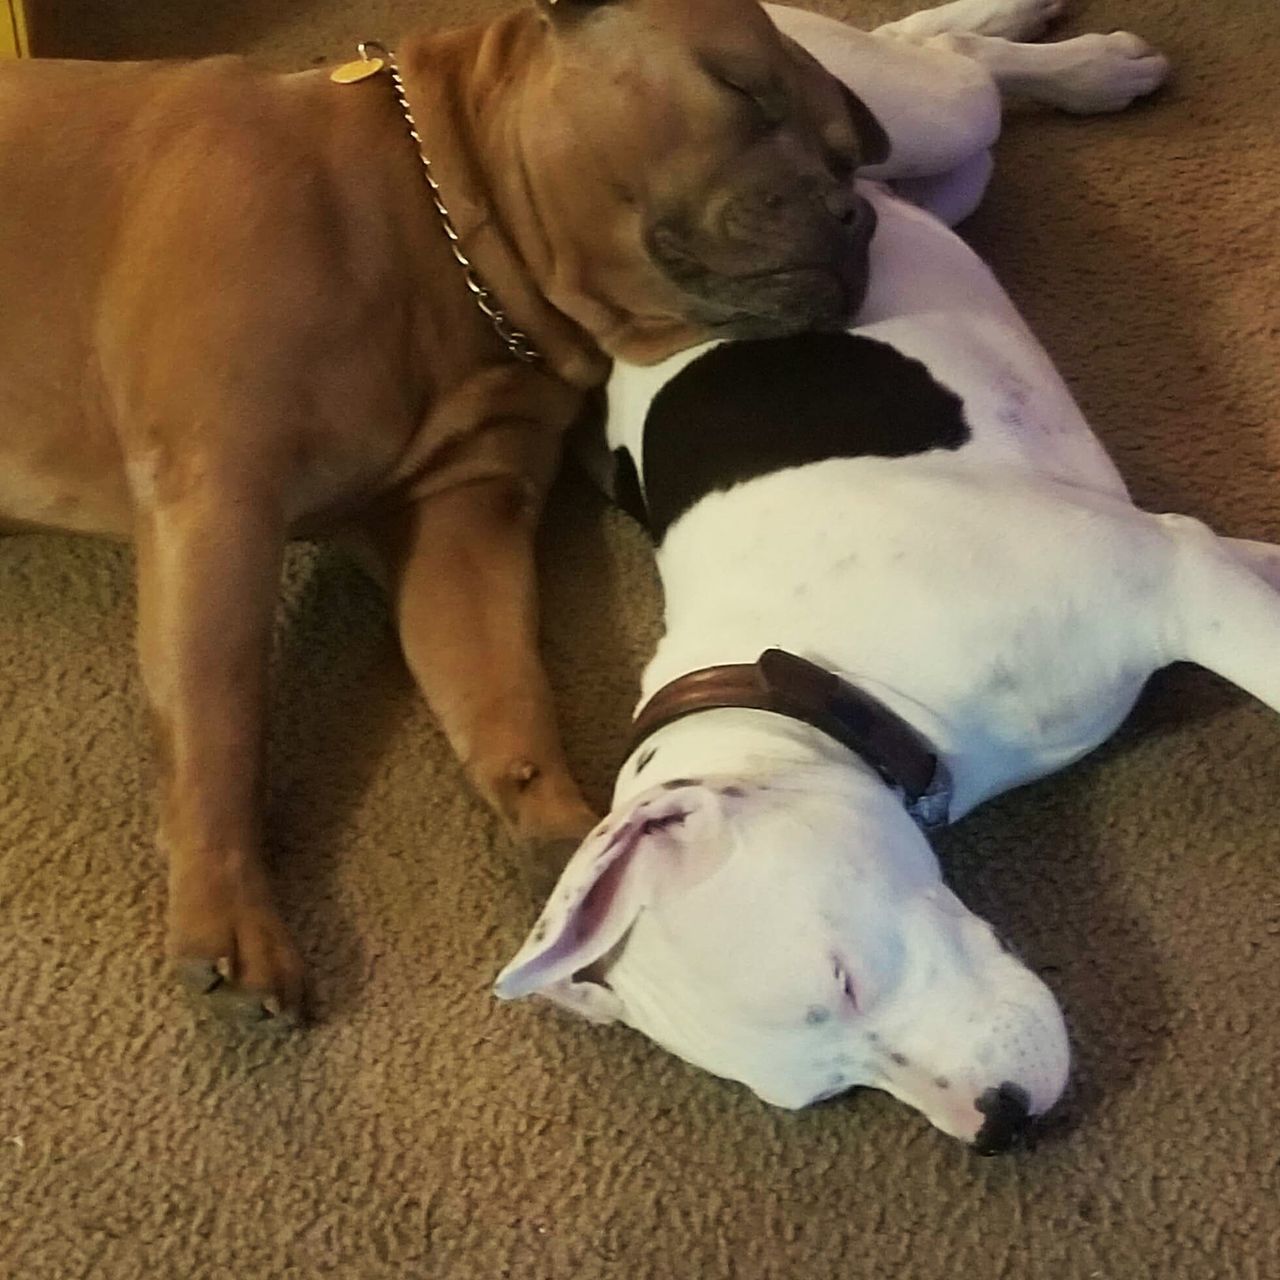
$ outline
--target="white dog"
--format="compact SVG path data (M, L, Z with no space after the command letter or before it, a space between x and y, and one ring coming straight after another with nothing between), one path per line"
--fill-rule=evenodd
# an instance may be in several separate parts
M575 854L532 935L496 983L500 997L541 994L595 1019L623 1021L692 1063L745 1083L767 1102L796 1108L860 1084L884 1088L983 1153L1009 1148L1062 1094L1070 1062L1063 1020L1052 994L944 884L923 828L957 819L989 797L1074 762L1117 729L1152 671L1180 658L1200 662L1280 708L1280 599L1262 577L1274 550L1221 540L1193 520L1139 512L1054 368L988 269L947 226L981 198L998 117L997 82L1077 110L1118 108L1161 82L1166 62L1124 33L1035 48L948 29L1017 34L1058 7L1043 0L963 0L868 36L811 15L779 11L777 20L870 103L895 149L884 170L917 204L877 182L859 181L876 219L868 296L856 326L846 332L702 346L653 368L618 367L609 388L608 437L656 543L666 598L666 632L645 674L633 748L618 778L612 812Z

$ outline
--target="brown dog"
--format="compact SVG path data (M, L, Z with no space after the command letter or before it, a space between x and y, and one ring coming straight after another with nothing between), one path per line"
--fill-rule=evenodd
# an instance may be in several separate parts
M569 849L594 821L564 765L538 646L531 539L567 426L612 353L653 360L709 332L772 332L838 321L860 300L868 225L846 178L885 149L883 136L859 103L771 25L755 0L545 0L495 23L407 40L398 53L410 104L463 251L540 359L518 360L476 305L443 233L387 69L345 86L323 72L265 75L232 58L183 65L20 63L0 71L0 515L4 529L47 527L134 539L138 552L141 663L161 747L164 780L159 839L170 860L169 948L186 983L242 1016L290 1020L302 1007L302 966L264 874L259 803L268 638L285 540L296 533L354 532L388 578L408 664L480 791L525 845Z

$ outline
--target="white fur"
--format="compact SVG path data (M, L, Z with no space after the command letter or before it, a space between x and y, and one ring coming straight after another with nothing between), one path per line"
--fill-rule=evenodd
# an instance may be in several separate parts
M1280 677L1270 656L1280 644L1280 602L1231 548L1194 522L1140 513L1055 369L986 266L942 222L875 182L861 183L880 220L871 248L871 288L854 332L893 345L961 398L973 438L958 449L907 457L827 460L756 478L702 499L671 525L657 555L666 597L666 631L643 677L642 702L674 677L711 664L754 661L765 648L780 646L825 665L878 697L933 741L955 778L953 820L994 794L1068 765L1112 734L1153 670L1181 657L1203 662L1280 706ZM1037 1115L1057 1101L1069 1072L1067 1039L1055 998L942 883L934 853L888 788L853 754L813 729L764 712L706 711L663 728L620 771L611 815L574 856L532 937L501 975L496 990L506 998L537 992L598 1018L623 1020L689 1061L747 1084L768 1102L797 1107L860 1083L888 1089L948 1133L971 1141L983 1126L982 1101L1002 1085L1020 1089ZM949 84L970 115L951 112L945 138L925 137L880 176L909 182L932 209L968 211L982 194L992 133L980 77L936 46L959 15L989 31L1048 19L1056 5L964 0L918 18L918 34L936 45L923 53L906 41L912 20L876 38L809 15L775 16L868 101L894 138L907 96ZM609 443L642 460L645 416L656 391L700 352L686 352L655 368L618 367L609 387ZM866 68L889 49L893 86L881 97ZM1084 83L1072 54L1039 90Z

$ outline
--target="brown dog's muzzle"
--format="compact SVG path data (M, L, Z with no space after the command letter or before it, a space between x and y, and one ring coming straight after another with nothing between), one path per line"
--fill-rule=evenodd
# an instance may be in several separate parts
M848 191L816 197L806 209L775 212L751 206L729 206L714 235L694 233L674 220L655 223L646 238L653 261L690 297L685 319L730 338L776 337L806 330L844 327L858 310L866 294L869 247L876 223L876 213L864 199Z

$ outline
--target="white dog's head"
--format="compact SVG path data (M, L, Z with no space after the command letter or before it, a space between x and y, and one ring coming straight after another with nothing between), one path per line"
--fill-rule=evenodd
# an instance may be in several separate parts
M715 1074L745 1083L766 1102L795 1109L861 1085L884 1089L924 1114L935 1126L986 1153L1007 1149L1060 1097L1068 1072L1068 1046L1061 1014L1051 992L944 886L930 846L891 793L874 779L803 771L754 782L726 777L672 782L645 791L612 813L575 853L530 937L496 982L503 999L539 994L597 1021L621 1020L677 1055Z

